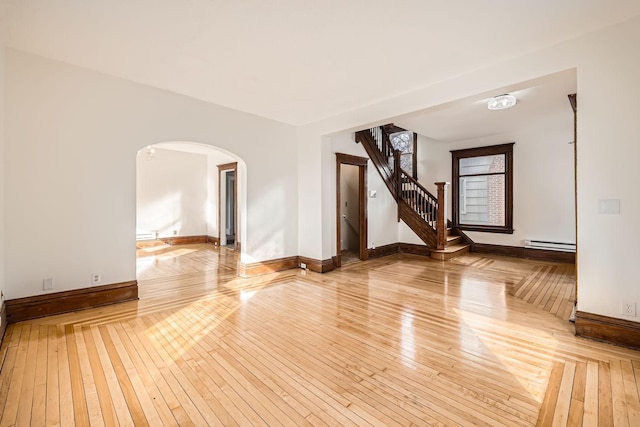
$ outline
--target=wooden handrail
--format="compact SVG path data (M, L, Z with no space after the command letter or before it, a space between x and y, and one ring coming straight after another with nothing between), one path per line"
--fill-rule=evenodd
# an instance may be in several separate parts
M402 185L401 189L403 201L418 215L425 221L426 225L434 231L436 230L436 220L438 208L438 200L405 171L402 171Z
M388 159L383 157L382 147L378 145L378 142L373 134L374 129L367 130L356 132L356 141L362 144L379 173L382 179L394 198L398 200L396 184L395 185L393 172L389 166Z
M422 191L428 195L431 199L437 200L437 197L435 196L431 193L424 187L414 178L407 172L403 170L402 171L403 175L403 179L404 179L413 183L412 184L418 187Z
M402 219L430 246L439 249L445 249L447 240L446 187L449 183L441 182L436 183L437 189L437 197L420 184L415 178L401 168L401 152L394 149L389 139L388 131L385 126L379 126L365 130L356 132L356 141L362 144L397 203L398 210L397 214L398 222Z

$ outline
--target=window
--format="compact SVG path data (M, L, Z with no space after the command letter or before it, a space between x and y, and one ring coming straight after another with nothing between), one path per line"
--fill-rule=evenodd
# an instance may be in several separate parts
M453 220L455 225L463 230L505 233L513 233L513 143L500 145L452 151L452 160L453 182L452 188L453 206Z
M417 180L417 159L416 155L417 143L417 135L413 132L405 130L389 134L389 140L394 150L400 150L400 163L401 169Z

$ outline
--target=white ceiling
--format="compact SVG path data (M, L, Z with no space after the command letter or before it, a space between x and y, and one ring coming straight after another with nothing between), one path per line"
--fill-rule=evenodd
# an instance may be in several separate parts
M392 123L438 141L451 142L485 137L493 135L502 135L544 128L570 127L573 122L573 112L568 98L569 94L576 93L576 70L572 69L508 87L497 89L490 93L482 94L446 105L394 119ZM492 96L508 93L515 95L518 100L517 105L509 109L492 111L487 108L488 101Z
M313 122L416 89L464 72L555 43L640 14L640 0L393 0L182 0L1 0L0 16L8 23L8 45L12 47L295 125Z

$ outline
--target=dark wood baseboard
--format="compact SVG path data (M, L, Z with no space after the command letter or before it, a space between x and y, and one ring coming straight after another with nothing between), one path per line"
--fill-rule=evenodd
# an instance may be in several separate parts
M572 252L566 252L527 248L523 247L508 246L487 244L477 243L473 243L469 251L479 253L515 257L519 258L566 263L575 263L576 255Z
M239 263L238 274L243 277L248 277L296 268L299 268L302 263L306 264L306 269L314 272L325 273L335 270L337 267L337 257L333 257L329 259L321 260L300 256L276 259L248 264ZM368 248L368 259L381 257L399 253L407 253L419 255L429 256L429 249L426 245L422 245L403 243L396 243L378 247L374 249Z
M390 244L374 247L376 248L368 248L368 258L371 259L387 256L399 253L399 249L400 245L399 243L394 243Z
M432 250L428 246L424 245L417 244L403 243L399 243L399 249L398 247L400 253L407 253L417 255L426 256L430 256Z
M640 323L627 320L609 317L585 312L577 311L576 314L575 325L576 335L583 337L605 342L638 350L640 350Z
M215 246L219 246L219 239L218 237L210 236L206 236L206 243L209 243L214 245Z
M368 251L369 258L377 258L395 254L400 253L406 253L424 256L430 256L430 248L426 245L415 244L407 243L394 243L385 245L374 248L369 248Z
M298 256L288 257L246 264L240 262L238 265L238 274L243 277L249 277L264 274L280 271L291 269L299 267Z
M68 291L52 293L8 300L5 302L7 322L13 323L36 318L70 312L134 300L138 300L138 284L136 280L127 282L105 285Z
M300 256L299 259L298 266L302 263L306 264L306 268L309 270L320 273L325 273L336 269L336 257L332 257L331 259L321 260L314 259Z
M0 345L2 344L6 330L7 326L6 304L7 303L0 303L2 305L0 309ZM2 366L3 361L0 361L0 366Z
M208 243L209 236L202 235L200 236L185 236L163 237L157 239L164 242L169 245L195 244L198 243Z
M332 257L331 259L321 260L298 256L277 259L247 264L239 263L238 270L238 274L243 277L249 277L264 274L296 268L300 268L301 263L305 263L308 270L320 273L325 273L336 269L336 257Z

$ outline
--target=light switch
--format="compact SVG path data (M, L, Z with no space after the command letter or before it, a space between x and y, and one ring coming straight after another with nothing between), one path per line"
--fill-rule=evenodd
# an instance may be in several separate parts
M620 214L620 199L599 199L599 214Z
M376 190L370 190L369 193L369 197L371 198L375 198L377 197L377 193Z

